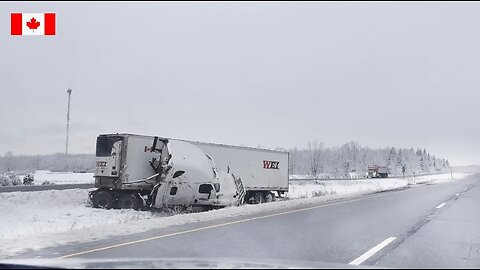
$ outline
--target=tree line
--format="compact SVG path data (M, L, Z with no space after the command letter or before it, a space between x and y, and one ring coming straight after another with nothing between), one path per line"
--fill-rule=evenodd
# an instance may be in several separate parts
M289 150L289 170L290 174L295 174L308 175L311 177L327 177L334 178L349 177L353 173L359 176L365 176L369 166L375 165L387 167L390 175L402 175L404 167L406 174L418 174L450 171L452 169L447 159L443 158L439 158L429 153L426 149L400 148L391 147L380 149L371 149L367 147L362 147L359 143L352 141L341 146L329 148L324 147L323 144L317 141L312 141L307 144L306 148L300 149L295 148Z
M289 174L309 175L311 177L329 177L334 178L349 177L352 172L360 176L364 176L369 165L387 166L391 175L401 175L403 166L407 174L418 173L416 174L451 171L451 167L448 160L444 158L439 158L429 153L426 149L400 148L391 147L380 149L371 149L367 147L362 147L359 143L352 141L339 147L328 148L318 141L311 141L302 149L295 148L289 150ZM11 171L23 173L39 170L47 170L55 172L82 171L93 172L95 168L95 155L89 154L63 154L39 155L30 156L26 155L14 155L11 151L0 156L0 173Z
M15 155L11 152L7 152L2 157L0 154L0 173L11 171L14 171L18 173L23 173L32 172L38 170L48 170L54 172L79 172L83 171L88 172L93 172L95 165L95 155L87 154L71 154L67 155L62 153L47 155Z

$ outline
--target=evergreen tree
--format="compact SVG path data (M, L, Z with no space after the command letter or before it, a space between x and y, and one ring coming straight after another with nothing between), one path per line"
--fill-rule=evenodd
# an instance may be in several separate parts
M397 157L396 166L396 171L397 173L401 173L402 171L402 167L404 164L402 149L399 149Z
M396 151L394 147L393 147L391 148L390 149L387 158L387 167L391 175L392 174L396 174L396 165L397 155Z

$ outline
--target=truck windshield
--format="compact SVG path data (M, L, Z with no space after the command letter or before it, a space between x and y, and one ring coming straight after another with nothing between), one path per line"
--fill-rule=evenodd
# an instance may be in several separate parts
M206 194L210 194L213 189L212 185L208 184L203 184L199 186L199 193Z

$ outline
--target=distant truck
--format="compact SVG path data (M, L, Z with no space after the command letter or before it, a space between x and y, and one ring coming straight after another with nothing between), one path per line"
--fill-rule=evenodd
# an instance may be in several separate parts
M367 175L368 178L388 178L388 168L383 166L380 166L374 165L372 166L368 166L368 170Z
M175 207L208 209L248 203L260 203L274 200L275 196L274 191L279 196L288 190L288 152L196 142L158 137L129 134L104 134L97 137L95 180L96 191L90 192L90 198L95 208L109 208L136 209L154 207L154 208Z

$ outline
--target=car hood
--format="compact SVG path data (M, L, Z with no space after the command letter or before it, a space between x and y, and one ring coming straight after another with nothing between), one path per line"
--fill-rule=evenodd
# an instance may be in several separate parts
M64 269L107 268L115 269L134 268L147 268L151 269L174 268L190 269L195 268L225 269L240 268L242 269L289 268L371 268L372 267L356 266L345 264L329 263L310 261L265 260L257 259L204 258L143 258L105 259L80 259L74 258L72 259L18 259L0 260L0 268L5 269L12 269L20 267L26 267L35 269L50 268Z

